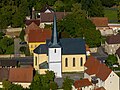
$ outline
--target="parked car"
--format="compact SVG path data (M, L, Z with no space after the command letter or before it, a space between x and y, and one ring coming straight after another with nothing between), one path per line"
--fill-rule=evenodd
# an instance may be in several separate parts
M24 41L22 41L18 44L23 44L21 45L26 44L28 43Z

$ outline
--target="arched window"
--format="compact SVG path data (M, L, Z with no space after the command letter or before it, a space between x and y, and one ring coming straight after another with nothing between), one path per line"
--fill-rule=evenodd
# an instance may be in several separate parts
M65 58L65 67L68 67L68 58Z
M81 56L80 61L80 66L83 66L83 58Z
M75 67L75 58L73 58L73 67Z
M37 65L37 57L35 57L35 65Z

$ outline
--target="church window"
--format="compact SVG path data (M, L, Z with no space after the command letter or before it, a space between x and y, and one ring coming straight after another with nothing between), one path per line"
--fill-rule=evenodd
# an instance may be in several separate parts
M35 57L35 65L37 65L37 57Z
M80 66L83 66L83 58L81 56L80 61Z
M54 49L54 53L56 53L56 49Z
M73 58L73 67L75 67L75 58Z
M65 58L65 67L68 67L68 58Z

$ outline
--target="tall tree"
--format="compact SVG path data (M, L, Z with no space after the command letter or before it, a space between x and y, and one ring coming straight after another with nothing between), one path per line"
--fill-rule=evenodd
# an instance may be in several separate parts
M86 12L88 15L89 16L93 17L100 16L98 17L104 16L103 8L102 4L100 0L81 0L82 9L86 10Z

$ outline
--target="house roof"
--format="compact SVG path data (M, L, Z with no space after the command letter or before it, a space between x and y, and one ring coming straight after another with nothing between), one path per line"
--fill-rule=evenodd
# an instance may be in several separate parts
M120 46L116 51L116 53L119 57L120 59Z
M11 82L29 82L27 83L32 82L33 76L33 68L29 67L31 68L10 68L9 75L9 79L7 79Z
M96 88L95 90L107 90L103 87L98 87L100 88Z
M99 63L100 63L97 59L92 56L90 56L87 60L87 62L83 65L89 69L85 70L86 73L90 75L95 74L98 72L99 68Z
M90 56L87 60L85 64L83 65L88 68L85 70L85 74L86 73L90 75L91 75L95 74L97 78L99 78L104 81L105 81L112 71L112 70L108 68L105 64L100 62L100 61L96 59L92 56Z
M30 30L40 30L40 27L38 26L33 22L25 29L25 33L28 34Z
M0 60L0 66L17 66L17 61L15 60Z
M40 20L35 19L31 19L29 20L25 20L25 23L28 27L33 21L38 27L40 24Z
M55 13L41 13L40 18L40 22L53 22L53 14ZM56 12L56 14L57 20L61 20L62 18L68 14L68 12Z
M74 83L75 88L78 88L88 86L92 85L92 83L86 78L81 80L76 80Z
M91 17L90 20L94 23L96 27L108 27L108 18L106 17Z
M0 68L0 82L2 82L4 80L8 79L9 73L9 68Z
M116 34L118 35L114 35L107 37L106 42L109 44L120 44L120 33Z
M45 39L50 39L51 37L52 31L49 29L44 29L40 28L40 30L30 30L28 34L28 40L29 44L31 42L45 42L47 40Z
M85 54L86 52L85 42L84 39L80 38L62 38L64 39L60 39L60 43L62 48L62 54ZM34 49L34 53L41 54L47 54L48 46L48 45L50 41L51 40L47 40L46 43L47 44L39 45L38 47Z

